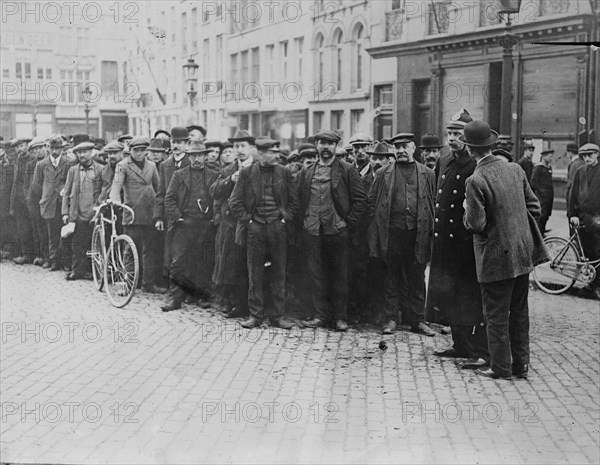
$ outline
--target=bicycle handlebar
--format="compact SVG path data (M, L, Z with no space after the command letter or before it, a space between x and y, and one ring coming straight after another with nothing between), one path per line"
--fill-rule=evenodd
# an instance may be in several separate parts
M95 222L99 215L101 210L105 207L111 205L116 205L121 207L129 211L132 217L132 218L129 224L133 223L133 222L135 218L135 214L134 210L130 207L122 203L118 203L114 202L109 199L107 200L101 204L93 208L95 210L95 214L93 218L89 221L92 223Z

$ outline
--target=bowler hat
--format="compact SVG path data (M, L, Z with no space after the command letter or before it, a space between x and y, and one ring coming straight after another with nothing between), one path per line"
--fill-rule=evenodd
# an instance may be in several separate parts
M314 141L323 140L325 141L338 143L341 139L339 135L333 131L327 130L322 130L313 136Z
M68 145L66 141L59 135L54 135L49 138L48 144L50 148L62 148L67 146Z
M438 136L433 134L427 134L421 137L421 145L418 147L421 149L430 149L435 148L440 149L443 145L441 144Z
M600 152L600 149L598 145L591 143L586 143L580 147L578 153L581 154L592 153L596 153Z
M489 124L483 120L477 120L467 123L464 129L464 135L459 137L460 142L473 147L488 147L493 145L498 140L498 132L491 130Z
M377 156L383 156L387 157L394 154L389 150L390 149L388 145L382 142L377 142L373 150L369 151L367 151L367 154Z
M452 116L450 121L445 128L450 129L463 129L469 123L473 121L473 120L469 113L466 109L462 108Z
M77 153L81 151L92 150L95 146L93 142L89 141L83 141L75 146L72 150L73 150L73 153Z
M147 138L137 136L139 137L132 138L129 144L129 148L132 149L136 147L147 147L151 144Z
M160 129L154 132L153 138L157 138L160 134L164 134L165 135L169 138L171 138L171 134L167 131L163 129Z
M228 140L232 143L237 142L241 142L245 141L253 145L255 144L256 138L249 134L249 132L245 130L237 130L233 137L228 138Z
M212 151L210 150L212 149L207 148L203 142L199 140L192 140L186 148L185 151L188 154L201 154L199 155L206 154Z
M281 151L279 147L280 143L281 142L271 139L258 139L254 142L256 146L259 151L270 151L279 152Z
M513 160L512 154L509 152L503 149L497 148L492 151L492 154L496 156L501 156L505 158L509 161L512 162Z
M414 140L414 134L410 133L399 133L395 135L389 140L391 144L413 142Z
M171 139L175 142L185 141L189 139L189 132L187 128L183 127L173 127L171 131Z
M203 127L199 125L191 125L186 127L187 131L190 132L193 130L197 130L201 132L204 137L206 136L207 132L207 130Z
M78 133L80 134L74 134L71 139L71 140L73 147L77 146L83 142L86 142L91 141L91 137L87 134L83 133Z
M576 153L578 152L578 148L577 144L573 142L569 142L566 147L566 150L571 152Z
M150 144L148 147L149 152L150 151L157 152L165 152L169 150L170 150L171 146L170 142L168 139L158 138L154 138L150 140Z
M308 143L303 143L298 146L298 150L300 157L310 157L318 155L318 152L314 144Z

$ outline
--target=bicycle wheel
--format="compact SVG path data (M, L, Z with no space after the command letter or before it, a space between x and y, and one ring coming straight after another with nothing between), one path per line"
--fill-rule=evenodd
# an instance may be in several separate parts
M136 288L139 276L139 260L137 251L133 240L128 236L123 234L116 237L115 241L109 249L107 253L104 270L104 276L107 296L112 305L119 308L123 307L131 301Z
M102 291L104 284L104 256L103 237L102 235L103 231L101 225L96 225L93 230L91 245L91 249L88 253L91 259L92 265L92 273L94 285L98 291Z
M533 274L534 279L539 288L545 292L551 294L560 294L565 292L573 286L578 276L581 267L579 254L574 245L564 238L556 237L547 237L544 242L551 260L534 268Z

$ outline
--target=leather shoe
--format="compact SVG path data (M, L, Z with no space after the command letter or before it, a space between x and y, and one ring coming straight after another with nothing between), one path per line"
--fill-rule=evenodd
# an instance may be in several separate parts
M161 306L161 311L166 312L173 311L181 308L181 302L177 300L173 299L169 299L165 305Z
M489 368L481 369L476 369L475 373L482 376L494 379L510 379L511 377L512 376L501 375L497 373L490 368L488 367Z
M449 358L464 358L464 355L463 355L458 352L453 348L447 348L449 349L441 350L437 350L433 352L433 355L440 357Z
M225 317L229 319L243 317L247 316L248 312L238 307L234 307L231 311L226 314Z
M381 334L393 334L397 327L396 321L390 320L384 326L381 331Z
M52 271L57 271L61 269L60 265L56 263L52 263L50 266L49 271L54 272Z
M141 291L154 294L163 294L167 292L167 289L159 287L155 285L150 285L152 286L143 286Z
M51 265L50 266L50 262L46 261L44 261L42 265L42 268L45 269L49 269Z
M336 331L345 332L348 330L348 325L346 321L341 319L336 321L336 325L335 327Z
M434 337L437 333L430 328L423 322L421 322L411 328L412 331L418 334L421 334L430 337Z
M241 326L245 328L253 328L257 327L261 325L261 321L254 317L255 316L250 316L248 319L241 322Z
M314 328L323 327L326 325L325 324L322 320L318 318L315 318L311 320L306 320L302 322L302 325L309 328Z
M512 372L515 377L520 378L526 379L528 376L528 364L523 364L525 365L513 365L512 368Z
M487 367L489 367L489 363L485 360L482 358L477 358L475 359L469 359L459 364L460 368L465 369L481 369Z
M450 335L452 332L450 327L448 326L444 326L440 329L440 333L444 335Z
M273 326L288 330L293 328L294 327L294 323L284 317L280 317L272 321Z
M68 281L72 281L80 279L78 276L73 273L68 273L65 277L66 280Z
M15 264L20 265L32 263L32 261L27 259L25 256L20 256L15 258L14 257L13 261Z
M38 257L33 260L33 264L36 266L43 266L44 262L45 261L41 258Z

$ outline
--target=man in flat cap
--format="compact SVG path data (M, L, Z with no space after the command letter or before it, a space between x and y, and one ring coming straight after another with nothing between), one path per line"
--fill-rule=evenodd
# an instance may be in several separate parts
M390 334L395 331L398 321L398 308L402 309L403 321L411 326L412 331L428 336L436 334L425 324L425 269L431 253L431 243L435 181L435 172L414 160L415 145L413 133L398 133L391 139L396 151L396 161L378 171L369 196L369 218L371 219L368 234L370 256L384 261L386 271L384 299L384 310L386 322L382 330L382 334Z
M3 142L3 155L0 161L0 253L2 259L11 259L20 254L20 244L17 246L19 239L14 215L10 215L10 200L17 160L17 152L10 142Z
M471 157L460 139L464 134L464 127L473 119L463 110L458 118L454 117L447 125L447 134L451 153L440 157L436 170L437 188L435 208L434 231L426 309L426 317L428 321L450 326L453 344L452 348L441 348L433 352L438 357L448 357L469 358L467 369L486 364L489 359L480 287L477 278L473 245L473 234L467 230L463 224L465 188L466 179L473 174L476 165L475 160Z
M169 225L172 230L171 259L169 270L171 280L167 302L161 307L163 312L179 309L187 295L197 298L206 298L209 294L214 263L215 226L212 221L213 215L213 200L210 194L210 186L215 182L219 175L218 171L212 169L205 163L209 151L200 140L192 140L186 148L189 163L174 171L166 194L164 203Z
M567 171L567 182L566 193L567 211L569 203L570 192L576 171L582 166L586 165L582 155L579 151L578 145L573 142L567 144L566 151L570 161Z
M102 181L102 187L101 192L98 198L98 204L101 204L109 198L110 191L114 177L116 166L119 162L123 160L123 155L124 145L116 140L106 145L103 150L107 155L107 164L103 166L101 175Z
M504 150L510 154L512 159L513 156L512 153L514 145L512 139L513 138L509 135L499 135L498 140L496 146L497 149L501 149Z
M515 164L503 162L491 154L498 134L491 130L486 121L474 121L466 125L461 141L467 145L469 152L476 162L476 168L466 182L466 197L464 201L464 226L474 234L474 246L477 277L480 284L491 365L475 370L478 375L494 378L527 377L529 365L529 313L528 306L529 274L535 266L548 260L541 235L534 220L540 215L540 205L531 188L523 170Z
M312 282L312 300L316 318L303 322L306 327L322 327L330 319L335 320L335 329L339 331L347 331L348 280L350 231L357 226L366 209L367 199L362 180L355 167L335 157L339 137L334 131L321 131L314 136L319 157L318 161L302 171L298 182L299 196L299 209L298 220L302 225L308 273Z
M26 173L24 181L24 185L28 190L26 199L28 211L32 221L32 229L34 244L35 257L32 264L48 268L50 265L48 258L48 234L45 221L42 217L40 211L39 202L32 201L31 188L35 167L39 161L43 160L48 155L45 138L39 137L35 137L28 145L28 150L31 154L31 159L26 166Z
M233 137L228 139L232 145L238 161L233 162L222 170L218 179L211 187L211 195L217 203L215 207L219 220L219 227L216 240L216 258L213 276L213 282L217 285L222 299L225 303L227 318L234 318L248 315L248 286L247 253L246 246L236 245L235 236L237 225L237 219L231 210L229 204L229 199L238 180L241 170L255 163L256 139L245 130L237 130Z
M533 191L540 202L541 208L541 214L538 220L538 226L540 231L544 236L547 232L546 225L552 213L554 197L554 190L552 178L552 163L554 154L554 150L550 149L546 149L541 152L541 158L540 163L534 166L530 183Z
M92 238L93 226L90 222L94 215L94 209L102 188L102 165L92 160L94 146L93 142L85 141L72 148L74 153L78 158L79 163L71 167L68 171L62 203L62 214L63 224L76 223L72 238L72 271L66 275L66 280L91 279L91 263L86 254L90 247Z
M60 135L50 136L48 143L50 156L37 163L35 169L30 191L30 202L39 204L41 216L45 219L48 235L48 243L50 271L56 271L60 269L62 260L64 268L70 268L70 243L70 239L61 243L62 213L62 197L68 171L72 165L66 158L64 153L67 143Z
M579 152L586 164L578 169L575 174L570 192L567 214L571 225L577 229L581 224L584 228L579 231L583 249L588 259L595 260L600 259L600 177L599 146L590 142L580 147ZM596 279L591 283L591 287L597 299L600 299L600 273L596 273Z
M229 200L230 209L238 219L238 234L246 236L237 238L237 243L247 242L247 263L249 279L248 302L250 318L241 323L243 327L252 328L260 325L265 318L269 318L273 324L284 329L289 329L294 325L285 318L286 306L286 274L288 235L288 225L292 227L297 208L297 195L290 171L277 163L279 152L278 142L271 139L256 139L258 163L242 169Z
M124 230L133 240L141 260L142 290L151 293L160 293L164 291L156 285L161 270L156 251L156 245L159 239L157 232L154 226L153 215L155 196L159 186L159 178L157 169L154 163L146 159L149 140L142 137L135 137L130 140L129 145L131 156L117 164L114 178L110 193L110 199L116 203L120 203L123 195L123 202L134 210L134 222L129 224L130 220L128 211L123 212Z
M190 139L193 140L198 140L204 142L205 142L207 133L207 130L203 127L199 125L191 125L186 128L189 134Z
M531 142L526 141L524 144L524 151L523 156L516 163L522 168L526 175L527 180L530 182L533 171L533 158L535 147Z

